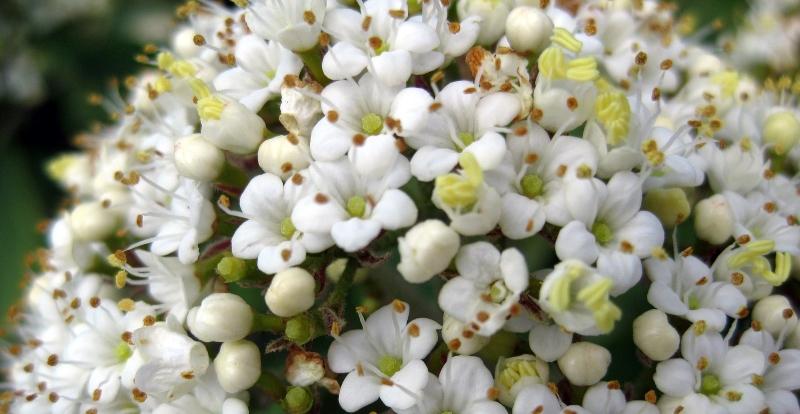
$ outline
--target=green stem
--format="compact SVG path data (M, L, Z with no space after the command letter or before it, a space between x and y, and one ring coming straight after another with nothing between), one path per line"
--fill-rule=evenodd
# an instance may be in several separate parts
M344 303L352 285L356 271L358 267L355 259L348 259L346 266L335 287L323 305L325 307L332 307Z
M226 162L220 175L215 181L222 184L237 188L243 188L249 183L249 178L245 172L228 162Z
M326 86L330 81L324 73L322 69L322 59L319 47L317 44L314 48L303 52L299 52L298 54L313 78L319 83Z
M276 401L279 401L284 398L286 391L285 386L281 380L276 376L268 371L262 369L262 373L255 385L262 390L271 398Z
M283 319L275 315L264 314L258 313L254 313L253 323L251 330L253 332L263 332L282 333L285 327L285 323Z

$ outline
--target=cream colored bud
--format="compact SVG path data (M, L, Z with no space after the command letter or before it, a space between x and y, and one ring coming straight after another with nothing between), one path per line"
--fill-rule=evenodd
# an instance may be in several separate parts
M312 352L306 352L299 348L293 348L289 353L286 363L285 374L286 379L291 385L304 387L312 385L320 380L324 377L325 371L324 361L319 354Z
M670 358L678 350L680 343L680 336L675 328L670 325L666 313L656 309L651 309L637 317L633 323L633 340L637 347L649 358L654 361L663 361Z
M728 240L732 235L734 222L733 214L726 198L720 194L716 194L697 203L695 207L695 216L694 227L698 237L712 244L721 244Z
M237 101L227 99L217 98L223 101L223 107L220 113L211 117L201 118L202 127L201 132L204 138L219 148L238 154L250 154L256 152L263 139L266 126L263 119L258 115Z
M194 134L182 138L176 141L174 147L174 159L177 170L181 175L195 180L207 182L216 179L222 171L225 163L225 157L224 152L206 140L200 134Z
M451 228L439 220L427 220L416 225L406 233L404 237L398 238L398 245L401 259L397 269L407 281L413 283L423 283L445 270L458 251L460 244L459 235Z
M506 36L512 48L517 51L522 52L529 52L540 53L549 43L554 27L553 23L547 15L539 8L528 6L521 6L513 9L508 16L505 23L506 32Z
M532 355L521 355L510 358L500 358L495 369L495 387L500 391L498 399L501 403L509 407L513 406L517 396L522 390L528 386L538 384L547 384L549 377L549 368L547 363L540 359Z
M781 295L770 295L758 301L755 305L752 312L752 319L756 321L760 322L762 329L776 337L780 334L782 330L787 329L791 332L798 325L798 319L796 313L787 298Z
M275 275L266 293L265 298L266 303L270 310L275 314L282 317L291 317L306 311L314 305L316 284L313 276L307 271L301 268L293 267L280 272Z
M688 218L691 212L691 207L685 192L679 188L655 188L649 190L645 196L644 205L645 209L655 214L661 222L667 229L671 229Z
M248 389L256 383L261 374L261 364L260 351L257 345L250 341L244 340L239 340L223 343L213 363L220 386L228 393L237 393Z
M482 45L490 45L496 42L502 37L505 27L504 23L508 16L512 5L510 0L462 0L457 3L457 10L459 19L464 20L470 16L477 16L481 18L480 25L480 30L478 38L478 43Z
M606 374L611 361L611 354L605 347L588 342L578 342L572 344L561 358L558 359L558 366L567 379L574 385L583 386L589 386L601 381Z
M491 338L475 334L468 326L447 314L444 314L443 318L442 333L442 337L450 350L455 353L463 355L471 355L477 353L488 344Z
M274 137L262 142L258 150L258 162L260 167L266 172L279 176L284 180L296 172L305 168L310 164L309 146L306 138L301 136L291 135L283 135Z
M89 201L78 205L74 208L69 217L70 226L75 238L82 241L98 241L110 236L118 226L119 220L118 214L109 208L104 206L102 202L98 201Z
M204 342L224 342L242 339L250 333L253 322L253 313L251 308L239 295L228 293L214 293L203 299L199 307L192 308L187 316L187 325L192 334Z
M688 72L689 72L690 77L706 77L722 71L725 68L723 62L715 55L708 53L703 53L694 58L690 65Z
M800 140L800 121L795 113L788 110L779 110L769 115L764 122L763 131L763 138L766 143L772 145L775 153L781 155L785 154L793 148Z

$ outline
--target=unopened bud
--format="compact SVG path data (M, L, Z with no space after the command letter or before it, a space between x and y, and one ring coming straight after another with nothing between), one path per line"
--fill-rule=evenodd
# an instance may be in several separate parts
M733 226L734 222L733 215L727 200L722 194L717 194L699 202L695 207L695 217L694 226L698 237L712 244L722 244L730 238L733 232Z
M91 201L80 204L73 209L69 219L70 226L74 235L78 240L85 241L98 241L110 236L116 229L119 221L118 216L114 210L103 206L103 203L98 201Z
M250 341L244 340L238 340L223 343L218 354L214 360L214 366L220 386L228 393L237 393L248 389L253 386L261 375L261 364L260 351L257 345Z
M282 403L283 407L288 414L305 414L312 409L314 402L313 396L310 391L303 387L292 386L288 388L284 399Z
M481 18L480 25L480 30L478 38L478 43L482 45L490 45L496 42L503 36L503 32L505 28L504 24L510 12L510 5L508 1L485 0L462 0L457 3L457 10L459 19L464 20L471 16L477 16Z
M187 325L192 333L199 339L205 342L224 342L242 339L250 333L253 321L253 313L251 308L240 296L229 293L214 293L204 298L199 307L192 308L187 316Z
M314 305L316 284L313 276L307 271L297 267L287 269L276 274L270 284L265 296L265 301L269 309L275 314L282 317L291 317L299 314L309 309Z
M773 145L773 149L777 154L781 155L785 154L793 148L800 140L800 122L796 114L788 110L780 110L769 115L764 122L763 131L763 136L765 143Z
M753 308L752 319L759 322L763 330L776 337L785 329L793 330L798 323L798 318L789 301L785 296L779 295L770 295L758 301Z
M562 372L572 385L587 386L592 385L600 381L606 374L611 361L611 354L605 347L588 342L578 342L572 344L561 358L558 359L558 365Z
M225 163L225 157L224 152L206 140L200 134L193 134L176 141L174 147L174 157L176 168L181 175L195 180L207 182L216 179L222 171Z
M237 154L250 154L256 151L263 140L266 127L263 119L255 113L237 101L218 98L214 97L219 101L215 107L201 113L201 120L202 126L201 133L204 138L220 149L227 150Z
M521 355L510 358L500 358L497 364L495 372L495 387L500 391L498 400L505 405L511 407L520 391L529 386L535 384L547 384L549 377L549 369L547 363L532 355Z
M284 180L296 172L306 168L310 163L310 159L308 143L305 137L293 135L283 135L268 139L261 144L258 150L258 162L260 167L266 172L279 176Z
M445 270L455 256L460 246L460 238L454 230L439 220L428 220L416 225L407 232L405 236L398 239L398 243L401 260L398 266L398 270L407 281L413 283L423 283Z
M505 22L506 35L511 46L515 50L521 52L530 52L539 53L550 43L550 39L554 27L553 23L547 15L539 8L528 6L521 6L513 9L508 16Z
M285 334L286 338L299 345L303 345L313 338L314 328L314 324L310 317L301 313L300 315L294 317L287 321L285 329Z
M671 229L688 218L691 212L691 208L685 192L679 188L656 189L648 190L644 202L645 209L655 214L661 222L667 229Z
M247 274L247 264L244 260L232 256L228 256L220 260L216 267L217 273L224 279L226 283L231 283L243 279Z
M633 323L633 340L637 347L649 358L654 361L662 361L667 359L674 355L680 344L680 337L676 329L669 324L668 319L665 313L656 309L652 309L637 317Z

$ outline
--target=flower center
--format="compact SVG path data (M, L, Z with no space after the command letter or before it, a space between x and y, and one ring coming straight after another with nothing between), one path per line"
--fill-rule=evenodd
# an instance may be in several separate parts
M706 374L702 376L701 383L700 392L705 395L715 395L722 389L722 385L719 380L715 375L711 374Z
M368 113L362 117L361 122L362 132L368 135L376 135L382 131L383 125L383 119L380 115L373 113Z
M498 280L490 285L489 294L491 298L492 302L498 304L503 302L508 296L510 292L506 285L502 280Z
M454 414L453 411L447 410L446 411L442 411L441 414Z
M596 221L592 226L591 231L597 241L601 245L605 245L612 241L614 236L613 232L609 225L601 221Z
M117 361L121 363L126 361L129 359L133 352L128 343L124 341L120 341L120 342L116 347L114 351Z
M296 229L290 217L285 217L280 223L280 231L281 235L287 238L291 238L295 233Z
M539 377L535 362L530 360L517 360L512 362L508 362L498 378L499 383L509 390L521 379L525 377Z
M464 148L468 146L475 141L475 137L472 133L466 132L462 132L458 133L458 138L461 142L462 144L462 148Z
M359 196L353 196L348 199L346 205L346 210L351 217L358 217L360 218L364 216L366 209L366 201L363 197Z
M402 368L402 360L398 358L388 355L384 355L379 359L378 364L378 369L385 375L391 377Z
M690 294L688 300L688 306L690 310L696 310L700 308L700 302L699 298L695 295L694 294Z
M436 178L435 183L434 193L445 205L465 211L470 210L478 202L479 196L478 191L483 182L483 174L473 154L467 152L462 154L459 160L462 170L462 175L452 173L443 175Z
M543 193L544 183L542 179L538 175L534 174L526 174L520 182L521 190L523 195L531 199L541 195Z

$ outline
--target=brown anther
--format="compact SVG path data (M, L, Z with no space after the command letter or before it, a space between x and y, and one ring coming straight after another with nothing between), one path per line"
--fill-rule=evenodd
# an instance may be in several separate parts
M388 13L391 17L399 19L403 19L406 17L405 12L404 10L400 9L390 9Z
M660 68L661 70L666 71L671 69L673 65L673 61L670 59L664 59L660 64Z
M751 323L751 329L755 330L754 331L758 332L762 330L762 326L760 322L761 321L753 320Z
M54 366L58 364L59 359L57 355L56 354L53 354L49 355L46 361L47 365L50 366Z
M299 173L295 173L291 178L292 183L296 185L301 185L304 181L304 177Z
M373 49L376 50L380 49L383 45L383 43L382 39L376 36L373 36L368 39L369 46Z
M226 208L230 208L231 204L230 198L226 195L223 194L219 196L218 200L218 204Z
M489 319L489 315L488 313L484 311L481 311L477 313L476 318L478 321L482 323L485 322Z
M195 378L195 375L193 371L184 371L180 373L180 375L181 377L186 380L191 380Z
M747 317L749 314L749 310L747 307L743 307L737 312L737 316L738 316L741 318Z
M129 331L125 331L120 335L120 339L124 342L130 344L132 344L133 343L132 338L133 334Z
M688 257L692 255L694 251L692 246L689 246L679 253L683 257Z
M646 53L642 51L639 51L635 57L635 63L640 66L644 66L647 62L648 57Z
M147 394L138 388L133 388L131 392L132 392L132 396L134 400L140 403L143 403L147 398Z
M402 313L406 311L407 307L405 303L397 299L396 299L392 301L392 306L394 311L398 313Z
M516 127L513 131L513 135L521 137L527 135L528 131L528 129L524 126L520 126L518 127Z
M295 134L290 133L286 136L288 142L293 145L297 145L301 142Z
M531 117L534 121L538 121L537 122L541 120L543 116L543 112L541 109L537 108L533 108L531 112Z
M702 126L702 122L701 121L692 119L687 122L688 125L693 128L699 128Z
M744 282L744 276L742 273L738 272L732 272L730 276L730 280L733 285L738 286L742 285Z
M291 162L285 162L280 166L280 170L284 173L286 173L290 172L293 168L293 166Z
M148 315L143 318L142 322L144 326L151 326L155 324L156 320L156 318L155 317L151 315Z
M387 386L393 386L394 384L394 383L391 379L387 378L381 378L381 384Z
M657 88L653 88L651 95L651 100L654 101L658 101L661 97L661 92L660 88L656 87Z
M330 35L324 32L322 32L319 37L318 41L321 47L327 47L330 43Z
M54 403L58 401L59 400L59 396L58 394L54 392L50 392L48 395L48 400L52 403Z
M620 244L620 249L622 252L631 254L635 251L634 247L630 242L623 240Z
M768 213L772 213L776 212L778 207L777 206L775 202L766 202L763 206L764 211Z
M462 336L467 339L468 339L472 338L475 334L472 330L468 329L464 329L462 332Z
M362 134L355 134L352 138L352 143L356 146L362 146L365 142L367 137Z
M440 109L443 105L439 102L435 102L431 104L430 104L429 108L428 108L430 112L434 112Z
M284 262L288 262L291 257L291 253L292 253L290 249L282 249L280 253L282 258Z
M696 283L697 286L702 286L708 283L708 277L704 276L700 278Z
M556 176L560 177L564 177L566 173L568 168L566 165L562 164L558 166L556 172Z
M420 334L420 329L418 325L414 323L410 323L408 327L408 334L412 337L418 337Z
M566 103L567 108L571 111L577 110L578 106L578 100L574 97L570 96L572 97L567 98Z
M73 299L70 303L70 308L75 309L79 308L81 303L80 299L76 297L77 298L73 298Z
M457 339L453 339L447 343L449 350L453 351L457 351L461 346L461 342L460 340L456 338Z
M92 400L95 401L99 401L101 397L102 393L101 389L97 388L92 393Z
M311 11L307 10L303 12L303 20L309 25L314 25L316 22L316 18L315 14Z
M525 159L525 163L530 165L535 163L538 161L539 157L537 153L530 153L526 155Z
M397 148L398 152L402 153L406 151L408 147L405 140L402 138L397 138L394 143L396 148Z
M776 352L772 352L768 357L768 362L773 365L776 365L781 362L779 361L781 360L780 355Z
M200 46L202 46L206 44L206 40L204 36L200 34L195 34L193 37L193 41L195 45Z
M651 404L656 404L657 400L657 396L655 391L651 389L645 393L645 401L649 402Z
M450 33L455 34L459 33L461 29L461 27L460 23L456 22L448 22L448 31L449 29Z
M314 201L319 204L324 204L328 202L330 200L329 199L325 194L321 193L317 193L314 198Z
M785 308L782 312L782 316L785 320L789 320L790 319L794 316L795 312L790 308Z
M490 387L487 391L486 397L490 400L495 400L499 397L500 393L500 390L494 387Z
M745 234L736 238L736 242L740 245L744 245L750 242L751 240L750 236L746 234Z
M620 385L619 381L613 380L611 381L609 381L607 385L607 388L611 390L617 390L621 389L621 385Z
M463 93L466 94L473 94L477 92L477 89L474 87L469 87L465 89L464 89Z

